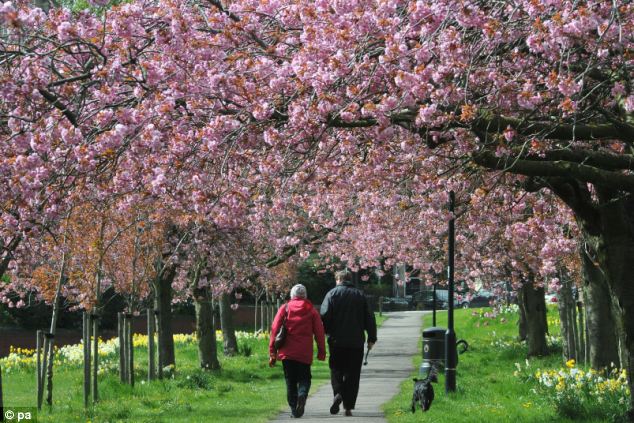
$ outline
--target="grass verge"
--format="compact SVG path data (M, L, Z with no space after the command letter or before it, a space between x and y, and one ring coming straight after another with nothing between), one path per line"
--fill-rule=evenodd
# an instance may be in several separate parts
M447 423L514 422L573 422L558 415L551 401L546 397L535 392L532 385L523 383L514 374L517 362L525 366L525 347L516 342L507 342L517 335L517 314L502 314L494 318L484 317L484 312L491 309L456 310L455 319L455 328L458 339L466 339L469 343L469 351L459 357L459 363L457 369L457 391L450 394L445 393L444 376L440 375L438 384L434 384L435 392L435 399L430 410L423 415L419 407L413 415L410 410L413 386L411 378L404 381L401 386L400 393L383 407L389 423L401 423L426 421ZM562 366L561 351L554 348L552 354L545 358L530 358L531 368L557 368ZM447 321L447 313L439 313L437 326L446 327ZM559 326L550 324L551 335L558 335ZM556 319L557 309L549 309L549 320ZM431 314L424 317L424 327L431 326ZM418 369L422 360L420 353L414 360L415 368ZM605 420L583 420L587 422L602 422ZM413 378L418 374L417 370L412 375Z
M205 372L198 368L197 345L193 343L178 344L176 349L177 369L175 378L149 382L144 381L147 377L147 350L141 347L135 348L136 384L134 388L121 384L115 368L110 367L101 373L99 380L99 403L85 410L83 406L83 372L78 366L59 366L55 368L54 383L54 405L50 410L46 405L38 415L39 422L137 422L141 423L202 422L265 422L286 408L285 384L280 363L274 368L268 367L268 344L266 339L240 339L241 350L249 353L232 357L225 357L220 353L221 371ZM36 403L35 373L33 369L22 368L8 372L3 368L4 407L34 407ZM312 367L313 384L311 388L313 392L329 380L328 363L315 360ZM386 317L377 317L377 323L382 324ZM218 342L218 351L222 351L222 344Z

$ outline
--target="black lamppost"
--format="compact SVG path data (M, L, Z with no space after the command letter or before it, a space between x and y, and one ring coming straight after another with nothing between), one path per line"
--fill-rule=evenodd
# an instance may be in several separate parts
M437 283L434 283L433 288L432 294L433 314L433 322L432 326L435 327L436 327L436 311L437 307L436 298L436 291Z
M451 215L449 222L448 248L448 327L445 336L445 392L454 392L456 389L456 372L457 360L456 335L454 329L454 258L455 236L455 219L454 215L455 199L454 191L450 191L449 208Z

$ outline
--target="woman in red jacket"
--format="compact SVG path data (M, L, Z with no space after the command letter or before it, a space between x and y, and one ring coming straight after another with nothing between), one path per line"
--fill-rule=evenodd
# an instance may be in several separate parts
M291 300L279 309L272 324L271 335L269 346L270 356L269 365L273 367L277 359L282 360L287 389L287 400L294 417L301 417L304 413L304 409L311 382L311 373L310 369L313 359L313 337L317 343L318 351L318 360L324 361L326 356L324 329L320 315L307 298L306 288L300 284L296 284L291 291ZM274 339L284 319L285 314L287 334L283 345L277 352L274 346Z

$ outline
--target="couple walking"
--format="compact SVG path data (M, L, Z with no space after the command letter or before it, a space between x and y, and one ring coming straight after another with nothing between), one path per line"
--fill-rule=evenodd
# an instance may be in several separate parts
M343 403L346 416L351 416L357 399L366 331L368 336L367 347L369 351L376 341L376 324L373 312L369 308L363 293L352 284L350 271L344 270L335 273L336 287L329 291L324 299L319 314L307 298L306 288L299 284L294 286L291 291L291 300L279 309L273 322L269 346L270 356L269 365L274 366L277 360L282 360L287 389L287 399L293 417L301 417L304 413L304 409L311 382L310 366L313 358L313 337L316 341L318 348L318 360L324 361L326 357L324 333L328 335L329 353L329 363L333 393L333 400L330 410L330 414L338 414ZM274 345L275 336L285 320L287 332L286 339L283 346L277 351Z

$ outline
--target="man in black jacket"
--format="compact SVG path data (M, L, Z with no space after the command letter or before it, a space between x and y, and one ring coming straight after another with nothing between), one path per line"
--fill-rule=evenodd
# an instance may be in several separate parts
M354 409L359 388L360 373L363 359L365 336L364 331L368 334L367 345L369 351L377 340L377 332L374 314L370 309L363 292L355 287L351 281L351 273L345 269L335 274L337 286L328 292L322 303L320 312L328 340L330 354L329 363L331 374L331 380L334 396L333 403L330 409L330 414L338 414L342 401L346 416L352 416L351 410Z

